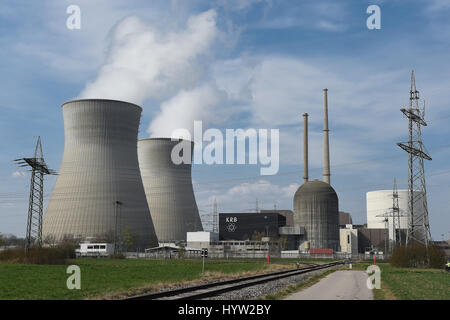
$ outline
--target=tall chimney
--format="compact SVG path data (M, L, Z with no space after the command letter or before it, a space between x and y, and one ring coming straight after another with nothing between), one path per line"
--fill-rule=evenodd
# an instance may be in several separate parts
M323 172L324 182L330 184L330 168L329 147L329 139L328 118L328 106L327 93L328 89L326 87L324 90L323 88L324 96L324 130L323 128L324 136L324 168Z
M308 182L308 134L308 113L304 113L303 116L303 136L304 142L303 140L304 150L303 154L304 156L304 173L303 180L304 178L304 183Z

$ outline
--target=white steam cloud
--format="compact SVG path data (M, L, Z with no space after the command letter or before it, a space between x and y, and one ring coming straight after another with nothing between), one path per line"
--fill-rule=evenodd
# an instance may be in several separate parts
M105 64L101 68L97 77L94 81L87 84L80 95L81 98L97 98L123 100L141 105L150 98L161 101L161 110L150 126L147 131L153 136L171 136L172 131L179 128L191 130L194 120L204 120L212 114L212 108L224 99L224 93L218 90L216 86L206 80L206 70L208 63L199 60L206 57L219 33L215 23L217 14L215 10L209 10L189 18L186 27L182 30L167 32L162 32L151 25L134 16L126 18L116 26L112 34L110 47Z
M210 119L214 118L214 107L223 102L226 98L226 93L217 89L216 87L210 84L204 84L190 91L182 90L175 96L162 104L160 112L150 125L147 131L152 137L171 137L174 130L179 129L186 129L190 131L192 137L194 121L200 119L208 121Z

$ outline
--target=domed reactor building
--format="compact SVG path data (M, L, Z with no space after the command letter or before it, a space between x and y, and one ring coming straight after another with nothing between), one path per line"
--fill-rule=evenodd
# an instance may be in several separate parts
M187 232L203 231L203 229L192 185L191 166L194 142L186 140L176 140L174 141L170 138L151 138L138 140L138 158L145 191L157 235L160 242L173 242L186 241ZM181 157L184 162L176 163L172 162L172 151ZM183 150L190 150L190 155L182 154Z
M324 89L324 174L324 181L315 180L309 182L308 171L308 114L303 114L304 122L304 184L296 191L293 202L294 210L294 226L303 226L305 229L305 240L309 243L309 247L313 249L333 249L333 251L339 251L339 219L338 198L336 193L330 184L330 175L328 114L327 89Z
M157 246L158 242L146 199L137 157L137 139L139 123L142 109L138 106L130 103L112 100L92 99L68 101L62 105L64 122L65 140L64 153L59 173L43 222L43 240L51 239L57 242L68 236L82 240L115 242L123 236L126 232L132 243L127 246L135 249L143 249Z

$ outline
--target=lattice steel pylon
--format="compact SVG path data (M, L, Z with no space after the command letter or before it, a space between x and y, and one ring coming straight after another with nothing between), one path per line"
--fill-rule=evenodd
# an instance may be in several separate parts
M406 240L407 245L417 242L421 243L427 246L431 238L428 213L426 187L424 168L424 159L428 160L432 160L422 142L421 127L427 125L424 119L425 115L425 102L422 108L419 107L419 92L416 88L414 70L412 70L411 77L410 100L408 109L402 108L401 111L409 120L409 138L408 142L401 142L396 144L408 153L408 163L409 167L408 188L409 192L408 211L409 218L407 235Z
M394 179L394 183L392 195L392 199L393 203L391 208L383 214L377 215L377 217L383 217L386 224L385 227L389 233L389 252L393 252L396 246L402 244L401 227L401 217L408 216L404 211L400 209L399 204L399 198L397 185L395 177ZM391 222L392 228L391 230L388 222Z
M396 180L396 178L394 178L393 194L392 195L393 201L393 205L391 209L392 210L393 228L394 241L393 246L400 245L402 244L401 229L401 216L403 216L400 211L399 204L399 198L397 185ZM396 225L398 227L398 231L396 227Z
M33 158L23 158L13 160L21 167L31 167L31 173L30 192L28 213L27 224L26 237L25 250L28 251L29 247L35 245L41 248L42 244L42 229L43 207L44 176L45 175L56 174L56 172L48 168L44 160L41 141L40 137L38 137L36 146Z

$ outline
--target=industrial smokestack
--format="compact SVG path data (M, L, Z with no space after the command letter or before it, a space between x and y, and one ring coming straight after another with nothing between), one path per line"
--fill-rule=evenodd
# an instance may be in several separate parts
M328 118L328 106L327 93L328 89L326 87L324 90L323 88L324 96L324 130L323 128L324 136L324 167L323 172L324 182L330 184L330 168L329 147L329 139Z
M308 176L308 113L304 113L303 116L303 127L304 131L303 133L304 143L303 141L304 149L304 153L303 151L304 159L304 183L308 182L309 177Z

